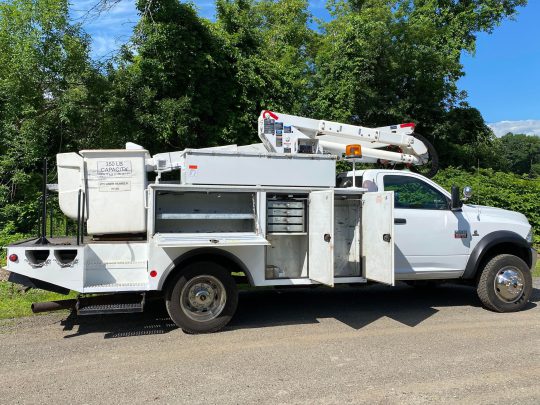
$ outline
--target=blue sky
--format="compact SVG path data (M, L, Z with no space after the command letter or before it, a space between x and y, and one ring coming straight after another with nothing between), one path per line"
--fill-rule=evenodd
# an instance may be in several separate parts
M507 20L491 34L479 34L475 55L464 54L462 60L466 75L459 82L460 89L467 91L469 103L480 110L484 118L492 127L498 136L510 131L540 135L540 0L529 0L529 5L520 9L514 21ZM98 0L72 0L72 16L74 20L82 23L84 28L92 37L93 46L92 53L95 58L106 58L112 55L118 47L129 39L132 28L138 19L133 0L122 0L111 10L98 16L87 13ZM214 15L214 1L210 0L194 1L201 16L212 19ZM328 18L324 0L311 0L310 5L312 13L319 18Z

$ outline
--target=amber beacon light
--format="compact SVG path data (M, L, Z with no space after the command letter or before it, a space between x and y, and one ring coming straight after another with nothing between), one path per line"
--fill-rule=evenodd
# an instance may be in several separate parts
M349 157L361 157L362 155L361 145L356 144L346 145L346 151L345 155Z

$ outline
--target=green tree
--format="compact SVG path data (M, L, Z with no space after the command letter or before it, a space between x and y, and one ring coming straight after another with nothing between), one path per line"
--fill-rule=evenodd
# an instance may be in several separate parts
M216 4L217 10L217 33L225 40L229 54L233 62L236 104L233 108L227 139L231 142L247 143L256 141L256 120L259 112L263 109L271 109L299 115L308 110L309 100L307 90L311 83L313 45L316 35L308 26L311 16L307 9L309 3L304 0L264 0L257 2L250 0L218 0Z
M218 144L220 136L229 119L231 105L234 101L231 79L231 63L224 49L225 44L213 32L212 23L198 17L192 5L181 3L176 0L150 1L142 0L137 3L141 18L135 29L131 48L125 46L120 56L117 68L111 66L109 74L113 89L108 109L115 140L134 140L154 150L206 146Z
M510 171L521 174L528 174L537 175L538 166L540 163L540 137L532 135L516 134L509 133L500 138L501 151L503 155L507 160Z
M501 148L501 144L492 131L486 124L481 114L477 109L469 107L456 107L442 113L442 120L435 124L431 134L441 160L448 165L470 169L475 169L479 167L491 167L500 170L507 170L508 163Z
M98 70L92 66L88 56L89 38L76 26L68 22L68 2L63 0L11 0L0 3L0 228L4 231L17 231L28 232L34 227L38 211L36 207L40 180L41 160L64 150L77 150L84 145L96 144L101 135L102 101L99 96L105 84Z
M524 0L497 1L493 0L448 1L434 0L375 0L337 1L330 2L334 19L322 25L324 30L315 61L315 75L312 98L314 115L344 121L358 122L368 126L378 126L396 122L417 121L419 132L430 135L436 134L435 147L441 139L444 145L459 145L452 130L456 129L454 117L466 118L475 114L464 101L466 94L458 90L457 81L464 73L460 60L462 52L474 52L477 32L490 32L505 18L514 15L518 6L525 4ZM488 137L489 132L481 118L474 117L472 128L460 124L457 137L466 138L467 144L474 145L479 140Z

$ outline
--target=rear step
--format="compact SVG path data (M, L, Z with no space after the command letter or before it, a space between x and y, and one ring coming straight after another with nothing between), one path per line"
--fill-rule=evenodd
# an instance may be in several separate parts
M124 313L139 313L143 312L145 303L145 293L140 294L122 294L122 298L118 295L114 301L103 296L104 300L98 300L98 297L79 298L75 307L78 315L82 316L87 315L115 314Z

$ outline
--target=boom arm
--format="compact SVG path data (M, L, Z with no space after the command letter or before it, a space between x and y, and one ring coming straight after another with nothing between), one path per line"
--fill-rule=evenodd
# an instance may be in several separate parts
M385 127L373 128L352 125L329 121L312 119L265 110L261 112L258 122L258 135L268 151L286 153L331 153L340 156L345 152L346 145L359 143L362 147L362 161L367 162L375 162L379 159L400 163L419 165L426 163L429 157L427 146L420 140L413 136L415 125L411 123L394 125ZM396 152L380 149L387 146L395 146L402 151Z
M263 143L239 147L232 145L208 148L204 150L232 150L261 153L264 149L268 152L291 154L303 153L308 154L333 154L341 157L345 152L346 146L352 144L359 144L362 148L362 157L355 160L367 163L375 163L380 160L384 161L417 165L422 165L428 162L431 153L435 153L432 147L428 152L428 145L417 137L413 136L415 127L413 123L401 124L376 128L371 128L322 120L318 120L264 110L260 115L258 121L258 135ZM158 174L158 180L161 173L183 168L185 151L177 151L157 154L147 161L148 170L155 170ZM395 146L396 151L384 149L389 146Z

